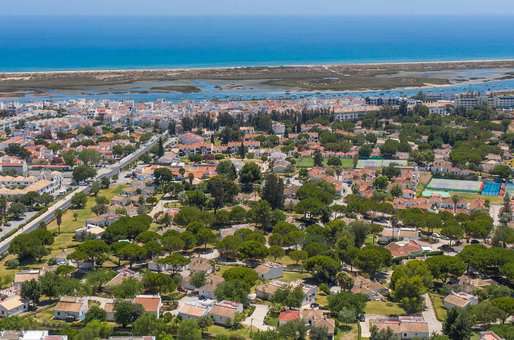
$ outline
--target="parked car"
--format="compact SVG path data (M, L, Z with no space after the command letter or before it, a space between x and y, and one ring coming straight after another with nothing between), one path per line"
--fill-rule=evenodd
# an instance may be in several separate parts
M439 246L438 249L448 253L452 252L456 252L455 249L446 244L445 245Z

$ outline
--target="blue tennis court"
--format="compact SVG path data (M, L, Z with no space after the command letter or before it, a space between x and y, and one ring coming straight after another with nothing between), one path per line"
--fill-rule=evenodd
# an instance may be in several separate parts
M489 181L485 182L484 181L484 186L481 194L487 196L498 196L500 192L501 188L501 183L500 183Z

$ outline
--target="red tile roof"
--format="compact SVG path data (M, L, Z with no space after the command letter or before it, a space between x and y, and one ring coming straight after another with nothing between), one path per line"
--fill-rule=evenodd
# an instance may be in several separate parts
M296 310L289 310L285 311L282 311L279 316L279 321L285 321L283 322L298 320L300 319L300 312Z

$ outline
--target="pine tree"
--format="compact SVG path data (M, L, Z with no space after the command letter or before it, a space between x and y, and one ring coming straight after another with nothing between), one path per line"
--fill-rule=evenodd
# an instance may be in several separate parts
M162 157L163 156L165 151L164 152L164 148L162 138L159 138L158 145L158 149L157 153L158 157Z
M241 159L245 159L246 151L244 144L244 141L241 141L241 146L240 144L239 152Z
M168 131L170 135L175 135L176 133L176 125L175 121L171 121L168 125Z
M273 209L282 209L284 204L284 185L283 180L277 177L276 175L271 174L267 176L262 192L262 198L268 202Z
M314 165L320 167L324 166L323 165L323 158L321 152L318 150L316 150L314 154Z

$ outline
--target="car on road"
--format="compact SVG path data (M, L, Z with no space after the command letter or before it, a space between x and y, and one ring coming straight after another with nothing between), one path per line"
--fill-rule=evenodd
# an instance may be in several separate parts
M444 240L449 240L449 238L448 237L437 233L433 233L433 235L431 236Z
M457 252L456 251L456 250L448 245L446 244L443 245L438 247L438 249L444 252L451 253Z

